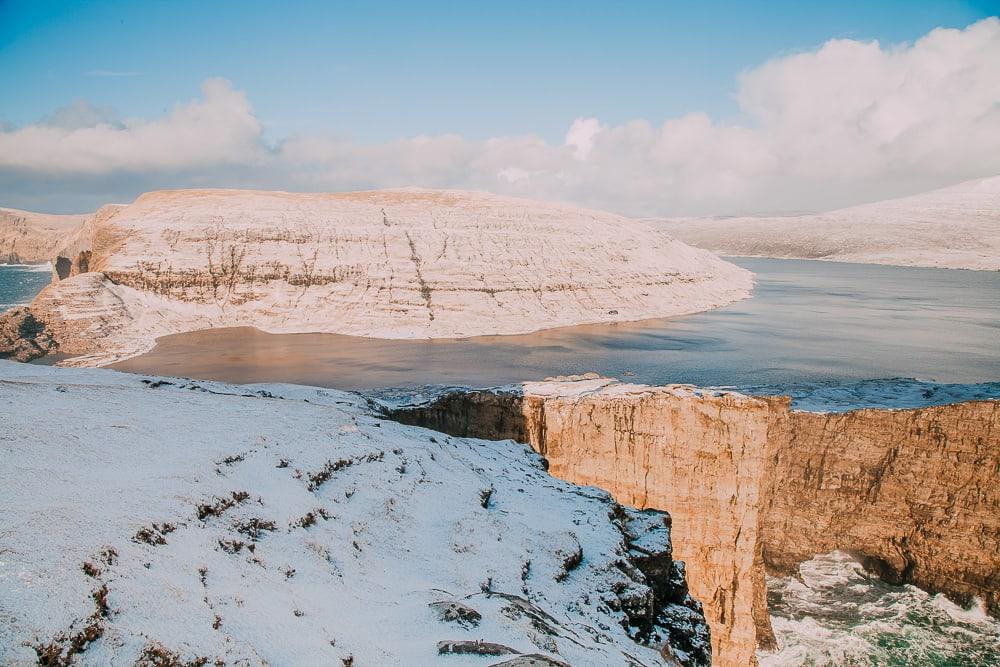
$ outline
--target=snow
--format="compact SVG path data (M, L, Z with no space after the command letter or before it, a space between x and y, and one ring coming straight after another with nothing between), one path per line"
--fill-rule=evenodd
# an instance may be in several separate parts
M618 567L627 547L623 528L608 518L614 504L604 491L573 486L548 476L537 456L520 444L456 438L375 418L362 397L334 390L285 385L235 386L209 382L135 376L103 370L65 369L0 362L0 609L0 664L35 664L35 649L97 627L99 636L74 658L81 665L132 664L144 652L159 651L189 662L199 657L249 665L310 664L405 665L487 665L505 659L466 655L437 656L438 642L481 639L583 665L626 664L626 653L643 665L666 664L656 651L633 642L621 627L622 612L612 610L616 590L646 590ZM459 602L483 615L478 626L440 620L432 603ZM580 549L581 564L567 572L566 557ZM666 530L641 539L663 545ZM650 514L628 513L648 523Z
M751 295L752 274L705 251L692 248L643 223L602 212L473 192L407 189L335 194L319 194L224 190L186 190L149 193L91 225L92 269L109 277L100 285L83 275L67 279L47 291L47 308L64 319L103 317L91 363L107 363L149 350L157 336L214 327L253 326L270 333L324 332L384 338L444 338L523 333L551 327L675 316L711 309Z
M647 220L683 241L724 255L816 259L862 263L985 270L1000 270L1000 180L1000 176L970 182L905 198L890 200L818 214L781 217L744 217Z

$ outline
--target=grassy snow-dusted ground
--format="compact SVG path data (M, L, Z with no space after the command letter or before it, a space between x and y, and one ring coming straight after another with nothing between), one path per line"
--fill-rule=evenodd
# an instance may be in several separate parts
M639 542L664 542L669 534L658 517L619 509L603 491L573 486L548 476L537 456L520 444L459 439L375 418L358 397L335 391L283 385L237 387L214 383L132 376L109 371L56 369L0 361L0 665L34 664L41 656L96 665L175 659L181 664L489 665L512 656L438 655L438 641L481 639L577 665L673 664L656 650L634 643L621 624L623 599L649 592L628 554L632 525L654 526ZM433 602L459 602L481 615L480 621L444 620ZM677 626L701 621L688 607L675 606L669 611Z

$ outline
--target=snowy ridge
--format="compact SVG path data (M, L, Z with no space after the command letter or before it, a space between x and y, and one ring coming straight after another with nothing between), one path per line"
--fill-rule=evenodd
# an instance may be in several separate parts
M1000 270L1000 176L968 182L914 196L848 208L821 214L780 217L744 217L647 220L683 241L724 255L814 259L863 263L985 270Z
M601 491L560 482L546 474L539 457L519 444L455 438L374 418L361 397L337 391L282 385L242 386L0 362L0 458L0 664L29 665L43 658L83 665L200 663L379 665L493 665L530 653L540 665L659 665L703 663L708 647L704 620L680 583L683 570L669 566L671 581L647 579L644 566L669 562L669 532L660 513L624 510Z

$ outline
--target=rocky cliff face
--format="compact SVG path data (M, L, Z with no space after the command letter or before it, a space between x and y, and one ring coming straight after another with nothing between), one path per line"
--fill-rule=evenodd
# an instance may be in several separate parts
M703 602L712 631L714 657L719 665L753 665L755 650L773 643L766 606L765 562L775 571L788 571L810 557L840 548L864 558L888 580L917 584L966 602L972 595L985 599L995 612L1000 583L997 474L1000 469L1000 402L986 401L908 410L856 410L834 415L791 411L786 397L761 398L682 387L659 388L618 384L604 379L577 378L493 391L451 392L423 405L398 407L389 411L396 419L460 434L526 441L547 458L551 472L570 481L603 487L622 502L640 507L668 508L674 518L675 554L687 563L692 594Z
M773 461L773 492L764 514L764 558L770 568L787 572L814 555L838 549L861 556L874 571L893 583L911 583L928 590L944 592L964 605L977 596L985 601L992 614L1000 613L1000 401L975 401L950 405L899 411L866 409L837 414L790 413L789 437L780 444Z
M150 349L156 336L210 327L255 326L268 332L325 332L393 338L425 338L520 333L556 326L662 317L709 309L749 295L753 278L747 271L678 242L647 225L605 213L476 193L408 190L329 194L199 190L149 193L124 208L102 210L62 243L56 268L61 281L43 296L53 332L65 329L57 321L97 315L109 321L91 340L90 353L119 358ZM124 304L103 312L106 303ZM76 275L97 272L101 279Z
M45 263L53 260L64 241L73 231L81 225L87 216L83 215L50 215L10 209L0 209L0 263L19 264Z
M428 405L394 411L393 418L451 432L487 438L512 438L528 442L547 459L550 472L563 479L607 489L619 502L642 508L669 508L674 522L674 554L686 563L692 595L702 602L712 630L712 644L716 665L751 665L758 642L772 639L767 609L761 539L761 515L768 490L767 466L773 454L768 445L773 416L787 409L787 398L758 399L727 392L698 391L688 387L652 387L616 384L601 378L579 378L560 382L529 383L515 391L453 392Z

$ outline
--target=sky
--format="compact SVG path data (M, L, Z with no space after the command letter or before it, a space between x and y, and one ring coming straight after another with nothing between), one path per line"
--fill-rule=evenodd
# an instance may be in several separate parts
M501 2L64 2L0 0L0 205L56 212L89 210L109 201L129 201L144 190L179 187L250 187L313 191L406 186L467 188L576 203L633 215L686 215L819 210L897 196L1000 172L1000 21L1000 0L971 2Z

